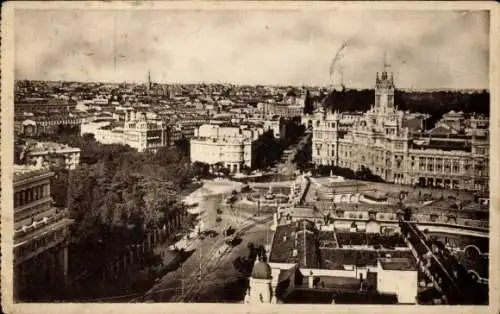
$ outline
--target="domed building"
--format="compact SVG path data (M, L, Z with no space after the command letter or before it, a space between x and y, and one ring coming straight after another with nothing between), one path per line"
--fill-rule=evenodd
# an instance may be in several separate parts
M254 265L251 277L255 279L271 279L272 275L271 274L271 269L270 265L266 262L262 260L256 260L255 264Z
M271 303L273 299L271 283L272 277L272 270L269 264L260 257L255 262L249 282L249 286L245 298L245 303L255 304L258 303Z

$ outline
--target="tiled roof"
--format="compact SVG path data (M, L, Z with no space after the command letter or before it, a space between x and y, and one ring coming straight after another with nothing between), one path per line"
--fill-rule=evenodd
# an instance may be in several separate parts
M367 265L376 266L378 258L390 254L391 258L411 258L409 251L394 250L395 247L406 247L403 240L398 236L387 236L376 234L373 235L359 232L347 233L335 233L331 231L320 231L316 229L312 223L305 220L301 220L290 224L278 226L274 235L270 258L269 262L297 264L302 268L343 269L343 265L352 265L365 266ZM372 248L363 249L359 248L338 248L348 244L353 245L381 245L382 249L376 250Z
M314 224L306 220L302 220L290 224L278 226L275 232L269 261L277 263L288 263L297 264L301 267L310 268L316 268L319 266L318 247L317 239L318 231L314 225Z
M340 247L347 245L369 245L371 246L376 245L380 245L387 248L394 247L406 247L404 240L398 235L393 235L389 236L378 234L373 234L362 232L340 232L336 231L336 238Z
M377 265L377 260L381 257L385 257L388 253L391 258L408 258L412 263L413 257L410 251L383 250L363 249L320 249L321 263L321 267L325 269L344 269L344 265L349 265L361 267L369 266L374 267Z

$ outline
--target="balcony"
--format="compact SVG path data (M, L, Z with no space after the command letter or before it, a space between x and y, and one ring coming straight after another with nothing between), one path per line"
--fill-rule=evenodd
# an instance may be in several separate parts
M23 216L28 216L33 214L31 213L36 212L36 210L40 205L44 205L46 203L51 204L52 200L51 196L47 196L40 199L24 204L25 205L15 207L14 212L14 214L15 220L22 219L23 219Z
M67 228L73 221L61 215L57 221L52 221L50 225L44 223L43 227L38 228L27 234L23 234L17 239L15 239L14 252L14 257L16 265L28 260L41 253L62 244L66 243L69 237L69 234Z
M16 243L21 243L35 237L41 233L48 228L54 228L66 220L66 224L72 220L67 217L69 216L67 210L48 217L45 217L37 221L33 222L33 224L29 226L25 226L14 231L14 237L16 244L13 245L15 246L19 245Z

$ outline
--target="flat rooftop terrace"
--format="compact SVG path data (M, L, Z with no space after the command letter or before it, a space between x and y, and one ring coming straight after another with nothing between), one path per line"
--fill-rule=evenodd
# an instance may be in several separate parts
M348 180L337 182L331 182L331 177L314 177L305 199L306 202L314 202L315 200L316 193L327 192L331 193L334 189L336 193L342 193L372 191L377 191L386 194L389 199L390 204L397 203L399 200L399 195L402 191L406 193L406 197L404 202L416 202L427 197L429 199L442 197L446 199L453 196L456 200L465 201L469 201L474 200L474 195L472 192L431 188L420 188L404 185L354 180ZM314 182L318 183L320 185L314 184Z

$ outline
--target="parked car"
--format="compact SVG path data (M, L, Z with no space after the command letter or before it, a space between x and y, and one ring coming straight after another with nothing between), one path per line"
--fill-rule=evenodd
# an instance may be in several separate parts
M217 236L219 234L214 230L209 230L205 231L205 234L210 237L212 238Z

